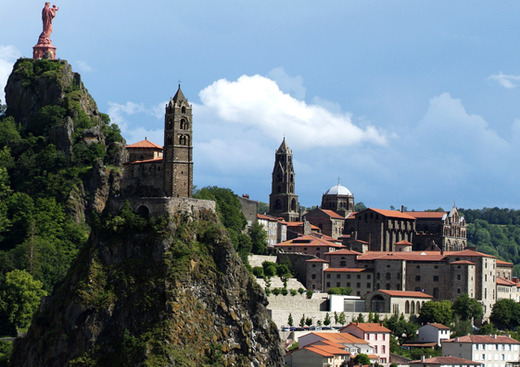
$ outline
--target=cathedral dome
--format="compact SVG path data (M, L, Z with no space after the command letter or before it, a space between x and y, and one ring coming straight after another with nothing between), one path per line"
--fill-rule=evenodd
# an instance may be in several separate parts
M352 193L345 187L339 184L337 184L329 189L324 195L337 195L352 196Z

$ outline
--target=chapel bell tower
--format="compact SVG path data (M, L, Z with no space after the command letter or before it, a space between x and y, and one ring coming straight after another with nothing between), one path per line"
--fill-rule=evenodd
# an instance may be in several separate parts
M297 221L299 217L298 202L298 197L295 193L295 177L292 159L292 152L288 147L284 137L282 143L276 152L275 157L275 162L272 175L272 189L269 200L269 215L276 217L282 217L288 222Z
M193 189L193 170L192 147L192 107L184 96L179 85L176 95L166 104L165 117L163 156L164 189L166 197L192 197Z

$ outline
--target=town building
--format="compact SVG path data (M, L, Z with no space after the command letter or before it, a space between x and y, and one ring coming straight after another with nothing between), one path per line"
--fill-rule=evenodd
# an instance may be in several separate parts
M441 342L445 340L450 340L451 329L443 324L437 323L429 323L418 328L418 334L417 343L434 343L435 346L441 346Z
M416 219L416 232L413 240L414 250L418 251L423 250L434 250L455 251L463 250L467 246L466 223L464 217L462 217L454 205L449 213L444 211L438 212L431 211L421 212L404 212Z
M284 137L282 142L275 154L275 161L272 176L272 189L269 198L269 215L277 218L281 217L288 222L299 221L299 208L298 197L295 193L295 174L293 166L292 153L287 144Z
M259 224L263 226L267 236L267 243L268 247L272 247L278 243L285 242L287 239L287 223L282 219L260 214L256 214L256 219Z
M442 342L442 352L443 356L452 356L466 359L483 364L486 367L506 367L507 362L518 362L520 357L520 342L507 336L499 335L466 335L468 336L458 337Z
M374 354L378 356L380 365L389 363L390 357L390 343L391 331L380 323L363 323L355 322L357 323L352 323L340 329L340 333L348 333L353 335L368 342L371 347L373 348Z
M343 233L345 218L339 214L332 210L327 209L315 208L303 215L303 220L307 221L313 225L318 227L321 233L325 234L334 238L334 239L338 239Z
M443 356L427 358L423 356L421 360L412 361L408 362L410 367L484 367L483 363L475 362L474 361L462 358L449 356Z
M365 309L367 312L388 313L412 315L418 316L423 305L428 301L434 300L432 296L422 292L412 291L388 290L377 290L370 293L365 296Z

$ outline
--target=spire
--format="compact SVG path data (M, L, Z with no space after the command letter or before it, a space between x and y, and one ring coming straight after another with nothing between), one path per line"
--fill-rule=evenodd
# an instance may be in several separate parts
M280 146L277 151L277 153L284 153L289 151L289 149L284 137L282 142Z
M176 93L174 97L173 96L173 101L176 103L187 99L184 96L179 83L177 92Z

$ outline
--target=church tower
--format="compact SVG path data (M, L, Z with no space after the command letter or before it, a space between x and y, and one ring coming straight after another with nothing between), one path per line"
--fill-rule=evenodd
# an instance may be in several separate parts
M166 106L165 119L163 157L164 189L166 197L192 197L193 185L192 135L192 107L184 96L179 85L178 89L175 95Z
M276 217L282 217L287 221L297 221L299 217L298 197L295 193L295 177L292 159L292 153L287 144L284 138L282 143L276 152L275 157L275 162L272 174L272 189L269 201L269 215Z

